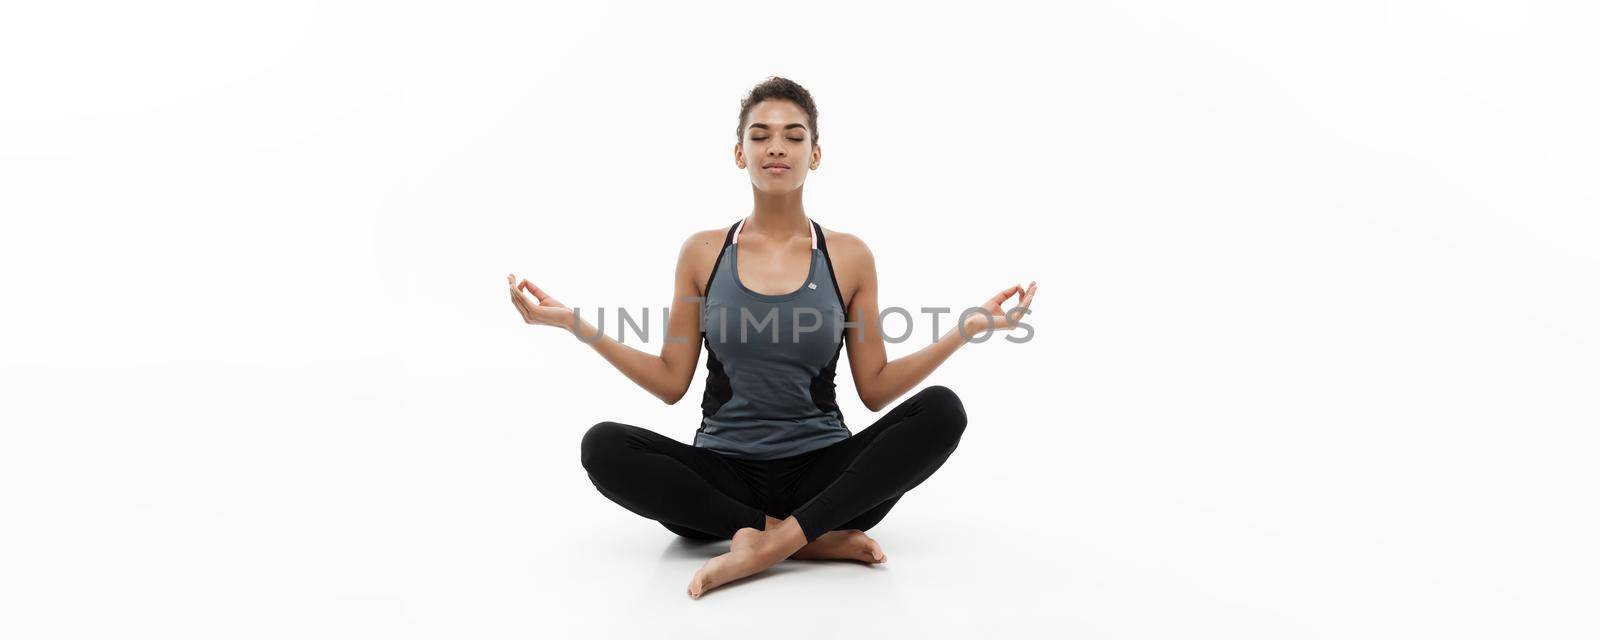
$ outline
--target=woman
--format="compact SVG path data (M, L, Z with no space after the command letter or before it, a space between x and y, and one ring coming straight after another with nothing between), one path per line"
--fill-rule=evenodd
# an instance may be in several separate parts
M967 422L962 402L948 387L930 386L908 398L860 433L850 433L835 401L834 373L841 348L848 350L851 373L864 405L876 412L923 380L969 338L1022 325L1037 286L1006 288L933 343L912 354L887 362L879 324L876 275L872 255L862 239L812 223L802 207L802 190L806 174L820 165L815 106L807 90L790 80L774 77L754 88L742 103L734 162L749 173L755 201L752 213L729 227L696 232L681 247L666 342L659 355L649 355L603 335L533 283L508 276L512 298L527 323L561 327L574 332L626 376L670 405L678 401L690 386L703 340L709 350L702 422L692 446L637 426L608 422L596 423L582 439L582 462L596 488L609 499L685 538L731 540L730 551L709 560L692 578L687 591L691 597L762 570L786 558L886 562L882 548L863 532L879 522L903 494L927 479L955 449ZM1003 313L1000 305L1019 294L1019 306Z

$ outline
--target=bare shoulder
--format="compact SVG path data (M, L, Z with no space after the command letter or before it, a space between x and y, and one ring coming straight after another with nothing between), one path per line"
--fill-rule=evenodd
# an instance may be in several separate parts
M680 248L679 268L687 271L697 285L697 291L709 277L712 268L726 236L727 228L717 228L692 232L683 242Z
M693 232L684 241L680 251L685 253L694 254L708 252L714 252L720 248L724 239L727 228L701 230Z
M857 235L823 227L824 234L830 258L836 266L842 268L846 265L857 268L861 268L869 265L872 259L872 254L866 242Z
M856 293L871 280L875 278L875 267L872 254L866 242L857 235L823 227L824 237L826 241L829 256L839 288L848 308L853 305Z

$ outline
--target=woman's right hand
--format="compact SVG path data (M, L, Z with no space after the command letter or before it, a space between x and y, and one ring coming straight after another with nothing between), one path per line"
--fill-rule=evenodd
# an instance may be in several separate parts
M573 313L570 309L525 279L518 283L513 274L508 274L508 281L513 302L527 324L536 324L554 326L571 330ZM529 300L519 288L534 296L534 300Z

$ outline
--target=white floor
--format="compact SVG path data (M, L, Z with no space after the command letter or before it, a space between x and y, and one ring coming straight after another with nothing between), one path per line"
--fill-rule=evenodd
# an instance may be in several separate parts
M1337 442L1262 442L1276 460L1227 459L1228 443L1195 448L1177 430L1152 440L1144 427L1108 424L974 425L945 469L907 496L873 533L892 558L886 566L793 562L691 601L683 589L692 572L727 543L692 544L602 498L584 477L576 451L583 427L524 410L516 378L474 374L482 387L432 377L437 395L422 395L391 370L150 369L92 404L44 395L14 398L9 407L32 422L6 432L0 584L7 638L355 638L690 637L722 632L810 638L862 633L901 637L1287 638L1594 637L1595 556L1589 504L1573 501L1587 472L1576 466L1523 467L1506 475L1479 451L1433 446L1353 457ZM335 384L326 377L352 375L392 391L339 397L287 392ZM1017 438L1053 429L1077 445L1069 450L1017 446ZM1003 412L984 392L968 393L974 413ZM594 412L644 416L626 402ZM661 407L661 414L693 415L693 406ZM1523 459L1513 446L1501 454L1502 464ZM109 389L104 380L77 371L81 381ZM33 388L55 384L41 368ZM1423 448L1438 451L1437 459L1414 458Z

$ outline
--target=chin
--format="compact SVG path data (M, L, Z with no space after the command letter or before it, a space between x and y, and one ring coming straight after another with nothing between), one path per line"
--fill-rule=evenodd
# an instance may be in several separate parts
M803 180L788 175L780 176L772 176L764 175L753 176L752 180L754 184L770 186L774 189L785 189L797 186L803 182Z

